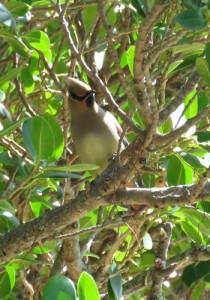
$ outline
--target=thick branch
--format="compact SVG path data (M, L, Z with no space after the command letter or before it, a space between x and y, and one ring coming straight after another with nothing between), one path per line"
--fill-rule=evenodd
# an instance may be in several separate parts
M51 211L47 211L43 216L20 226L13 231L0 237L1 250L0 251L0 264L12 258L13 256L25 251L29 251L36 245L37 241L46 240L55 233L59 234L62 229L83 217L88 212L94 209L100 205L105 206L111 204L120 204L124 205L137 204L148 204L155 207L161 207L190 204L186 202L186 196L189 195L194 187L194 185L164 188L144 189L127 189L116 192L116 193L112 190L113 193L110 197L108 191L102 191L98 185L98 179L96 179L95 183L85 191L81 192L71 203L66 204ZM209 198L210 194L210 183L207 183L199 195L197 201Z

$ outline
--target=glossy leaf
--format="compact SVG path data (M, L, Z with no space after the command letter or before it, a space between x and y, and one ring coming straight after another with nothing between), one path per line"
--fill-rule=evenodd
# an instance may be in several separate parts
M54 161L60 157L62 153L64 144L63 139L63 135L61 130L56 120L50 114L46 114L42 116L37 116L33 118L29 119L24 122L23 130L23 134L24 142L27 148L35 160L41 160Z
M29 50L26 46L21 40L20 38L19 38L15 35L9 32L4 29L0 29L0 36L4 38L7 42L14 50L16 52L25 58L29 57L28 56L28 52Z
M191 240L195 243L197 243L202 244L203 242L203 237L201 233L201 232L198 231L200 230L188 222L184 221L183 221L181 222L180 223L181 227L183 230Z
M13 123L7 127L0 131L0 138L1 138L6 135L11 133L13 131L20 126L20 124L24 122L25 119L21 119Z
M94 170L98 169L98 166L93 165L89 164L73 164L75 165L59 166L49 166L44 168L43 170L44 172L49 171L56 171L77 172L81 172Z
M171 156L168 163L167 172L167 178L169 185L189 184L192 183L193 173L193 169L187 164L182 160L180 158L178 155L175 155Z
M127 51L127 60L130 71L133 77L134 75L134 64L135 50L135 46L130 46L128 50Z
M181 207L179 211L178 212L174 212L174 215L179 216L177 217L183 218L187 221L194 225L204 236L206 235L210 235L210 229L209 225L210 219L210 215L204 212L198 210L194 208L186 207Z
M9 295L13 288L15 283L15 271L13 266L11 265L6 267L6 270L3 274L0 280L0 297L3 298Z
M64 140L62 131L57 121L53 116L48 113L46 113L43 117L49 125L50 129L53 134L53 147L54 147L52 156L50 157L50 161L54 161L58 159L62 154L64 146Z
M0 77L0 84L6 82L6 81L10 81L17 77L20 72L22 69L22 67L18 67L14 69L12 69L12 70L8 72L4 75Z
M209 85L210 85L210 74L208 65L207 61L203 58L198 58L196 61L196 68L199 74L204 81Z
M29 68L28 67L21 69L21 74L20 74L21 79L24 84L24 90L26 94L29 94L33 92L35 87L35 84Z
M37 1L33 1L32 3L32 5L34 8L43 7L47 7L45 6L49 7L53 5L52 4L50 0L41 0Z
M120 300L122 297L122 279L120 275L115 275L117 276L111 277L108 281L108 293L111 299L113 299ZM117 272L117 267L115 262L112 262L109 273L113 275Z
M143 1L139 0L132 0L132 4L135 8L139 15L144 18L146 17L146 15L144 11L144 5Z
M55 172L51 171L53 172L46 172L42 174L41 174L36 178L56 178L54 179L63 178L74 178L78 179L82 177L81 175L75 174L74 173L57 171L58 172L54 171Z
M191 153L181 152L180 155L188 164L194 168L201 169L208 168L209 166L208 162L206 160L199 158L199 157L192 154Z
M198 140L198 141L202 143L202 142L206 142L210 141L210 132L208 131L199 131L201 132L196 132L195 135L197 136Z
M92 276L86 272L82 272L82 273L78 281L77 289L78 295L80 300L89 300L93 299L96 300L100 300L99 293L97 286Z
M195 264L189 265L191 266L186 267L182 275L182 279L187 286L189 287L195 282L209 274L210 266L210 260L207 261L199 262Z
M205 50L206 56L206 60L208 64L208 68L210 73L210 42L207 42L206 45Z
M158 131L163 134L170 132L170 131L172 128L172 120L171 118L167 118L169 119L165 122L164 123L163 125L158 128Z
M32 119L30 118L26 120L25 120L23 124L22 131L23 140L25 145L27 149L34 158L36 157L36 155L33 143L32 144L31 133L31 123Z
M0 103L0 116L6 117L11 123L12 121L11 114L10 113L7 108L6 108L4 104Z
M198 30L203 28L207 26L207 21L199 10L192 9L188 9L178 14L174 19L184 27L191 30Z
M195 98L195 91L194 91L188 95L184 102L185 109L187 106L187 109L185 113L185 116L187 120L192 118L196 116L198 112L198 100L196 96ZM189 103L190 101L190 105Z
M41 116L37 116L32 119L30 129L32 145L33 145L35 152L35 159L38 160L42 160L44 159L49 160L53 154L54 148L54 137L53 132L49 123Z
M198 99L198 112L202 111L209 103L209 99L207 94L203 91L200 93L199 92Z
M57 245L55 241L48 241L46 242L40 246L37 246L33 248L33 253L40 254L40 255L44 253L48 253L52 251L56 248Z
M23 16L30 10L31 10L31 6L24 2L20 1L13 1L11 2L6 2L5 5L9 11L10 11L12 15L16 17Z
M182 1L186 6L188 8L196 9L200 8L201 4L201 0L182 0Z
M22 37L34 48L38 50L43 52L49 49L50 47L50 41L46 33L40 30L38 30L34 29L29 31L25 34Z
M16 31L17 31L17 26L14 18L10 12L4 5L0 3L0 23L12 28L13 29Z
M203 51L205 48L205 44L199 43L195 43L194 45L184 44L178 45L174 47L173 48L174 53L179 53L183 52L183 53L187 52L191 53L196 52L203 52Z
M42 300L56 300L60 299L65 300L76 300L76 292L75 287L73 281L66 277L62 275L56 275L52 277L48 280L48 282L44 285L43 289L43 293Z
M29 201L32 210L36 218L38 218L46 209L50 209L51 207L49 202L48 204L48 200L47 202L43 197L39 196L34 196L30 198L30 203Z

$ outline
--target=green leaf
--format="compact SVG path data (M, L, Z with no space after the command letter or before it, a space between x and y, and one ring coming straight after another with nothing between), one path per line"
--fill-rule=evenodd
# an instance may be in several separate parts
M164 134L170 132L172 128L172 120L173 119L169 118L164 122L164 124L159 127L158 130L160 133Z
M142 175L142 179L145 187L149 187L148 188L156 186L155 185L155 175L153 174L149 174L145 173Z
M108 281L108 293L110 298L113 299L119 300L122 299L122 277L119 275L115 275L117 276L111 277ZM109 271L109 274L113 274L114 275L118 270L115 262L112 262L112 264Z
M23 123L22 130L22 134L24 143L27 149L34 158L36 157L35 149L34 148L31 137L31 124L32 118L30 118L24 121L26 122Z
M60 299L65 300L76 300L76 292L75 287L73 281L66 277L62 275L56 275L52 277L48 280L48 282L44 285L43 289L43 293L42 300L56 300Z
M191 53L196 52L202 52L205 48L205 44L200 43L196 43L192 45L188 44L178 45L174 47L173 48L174 53L187 52Z
M19 220L15 217L15 215L7 211L0 211L0 217L1 221L5 223L7 231L10 231L12 229L17 228L20 224Z
M98 166L90 164L73 164L75 165L59 166L49 166L44 168L43 171L43 172L50 171L56 171L77 172L81 172L94 170L98 169Z
M203 131L199 132L196 132L195 135L196 135L198 139L198 143L199 142L201 143L210 141L210 131Z
M188 164L194 168L197 169L204 169L209 167L209 165L207 161L203 159L202 159L199 157L190 153L182 152L181 151L180 155L187 163Z
M2 28L1 30L0 28L0 36L4 38L11 47L19 54L25 58L28 58L28 53L29 49L26 46L17 36L9 32Z
M207 21L199 10L193 9L188 9L178 14L174 19L184 27L191 30L198 30L203 28L207 26Z
M132 0L132 4L133 6L136 10L139 15L144 18L146 17L146 15L144 11L144 5L141 0Z
M31 10L31 6L21 1L14 1L10 2L6 2L5 5L9 11L10 11L12 15L16 17L23 16L30 10Z
M64 139L62 131L57 121L53 116L48 113L46 113L43 117L49 125L52 133L53 135L53 140L54 144L53 147L54 147L52 156L50 157L50 161L55 161L58 159L59 159L63 152L64 144Z
M0 203L0 210L9 212L14 215L15 215L16 212L14 207L13 206L9 201L5 200L1 200Z
M210 76L208 64L206 60L207 59L201 58L197 58L196 61L196 68L199 74L204 81L209 85L210 85Z
M0 131L0 138L1 138L6 135L9 134L17 128L18 128L21 123L24 122L25 119L21 119L17 121L11 124L11 125Z
M169 74L173 72L180 64L184 62L184 60L178 60L170 64L170 65L168 69L167 74Z
M199 281L201 282L196 282L196 284L194 288L193 287L192 299L194 300L198 300L202 299L202 296L205 292L206 283L203 281Z
M7 296L12 290L14 286L15 282L15 271L13 266L11 265L6 267L6 272L4 272L4 273L0 280L0 297L3 298Z
M209 99L207 94L205 93L207 92L201 91L198 96L198 112L202 111L205 107L207 107L209 103Z
M10 71L9 71L4 75L0 77L0 84L1 84L7 81L10 81L17 77L18 73L19 74L23 67L18 67L14 69L13 69Z
M153 266L155 262L155 256L153 252L149 251L145 252L143 252L141 256L141 264L144 268L148 268Z
M34 8L43 7L47 7L45 6L50 7L52 6L52 2L49 0L37 0L39 1L34 1L33 0L32 5Z
M33 212L36 218L38 218L46 209L50 209L51 208L49 203L44 198L40 196L32 196L30 199L30 205Z
M45 115L41 116L37 116L33 118L29 119L24 122L23 131L23 136L24 142L27 148L35 160L40 160L55 161L61 156L63 149L64 144L63 135L58 123L50 114L46 113Z
M197 243L202 244L203 240L203 236L202 235L199 231L198 228L197 228L188 222L184 221L181 221L180 224L183 230L190 239L195 243Z
M208 64L208 69L210 72L210 42L207 42L206 45L205 50L206 56L206 60Z
M33 248L32 252L36 254L40 254L40 255L44 253L48 253L52 251L56 248L57 244L57 242L55 241L48 241L46 242L40 246L37 246Z
M181 1L185 4L187 8L198 9L200 8L201 4L201 0L183 0Z
M17 31L17 26L14 18L7 8L2 4L0 2L0 23L12 28L13 29L16 31Z
M8 152L4 151L3 153L3 150L0 154L0 163L6 166L14 167L16 163L15 164L15 160L12 159L8 154ZM1 203L0 206L1 208Z
M0 115L6 117L11 123L12 121L12 119L10 113L3 103L0 103Z
M93 21L96 17L98 13L98 9L96 5L94 6L88 7L84 10L83 11L83 15L84 23L86 30L89 30L92 25Z
M174 155L172 156L171 156L168 162L167 173L167 178L169 185L189 184L192 183L193 173L193 169L186 163L181 159L179 155Z
M143 129L147 128L146 127L145 124L144 124L139 111L136 111L134 114L133 119L135 122L136 123Z
M79 300L92 300L92 299L96 300L100 300L99 292L96 284L92 276L86 272L82 272L82 273L78 281L77 290L79 298Z
M199 231L204 235L202 236L209 236L210 234L210 229L209 225L210 219L210 214L208 214L197 209L189 207L181 207L179 211L175 212L174 211L174 215L179 217L179 218L183 219L190 224L193 224L197 229Z
M209 274L210 266L210 260L207 261L199 262L195 264L193 264L185 268L182 275L182 279L187 286L189 287L195 282L196 282L202 278Z
M130 71L133 77L134 75L134 63L135 51L136 47L134 46L130 46L129 49L128 48L126 55L127 53L127 61Z
M196 91L194 91L190 93L186 98L184 102L184 107L187 107L189 102L190 102L193 97L194 98L192 102L187 109L185 113L185 116L187 120L192 118L196 116L198 112L198 100L196 96L195 98Z
M50 47L50 42L49 38L46 33L40 30L35 30L35 29L27 32L27 33L22 36L24 40L25 40L34 48L38 50L43 52L48 50Z
M35 85L34 82L33 78L30 71L29 67L25 67L27 68L23 68L21 71L20 77L23 83L23 87L24 87L25 94L29 94L33 92L34 90Z
M83 177L80 175L67 172L59 172L53 171L55 172L47 172L43 174L41 174L36 178L56 178L54 179L63 178L74 178L79 179Z
M35 152L35 160L39 160L50 159L50 158L53 154L54 146L54 138L53 133L47 121L41 116L37 116L33 118L32 117L30 129L32 145L33 145Z

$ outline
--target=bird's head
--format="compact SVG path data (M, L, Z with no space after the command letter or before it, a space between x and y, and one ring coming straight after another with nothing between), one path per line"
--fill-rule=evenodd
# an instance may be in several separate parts
M69 102L74 101L85 102L88 107L92 106L95 100L95 92L90 86L83 82L77 79L75 79L71 77L67 77L66 80L68 88L69 100Z

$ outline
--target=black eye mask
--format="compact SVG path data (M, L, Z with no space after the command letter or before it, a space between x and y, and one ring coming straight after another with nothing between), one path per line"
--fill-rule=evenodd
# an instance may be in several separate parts
M87 104L88 108L90 105L91 107L95 99L95 91L93 90L88 91L85 96L79 96L75 94L71 91L69 89L69 93L74 100L83 101L85 100Z

